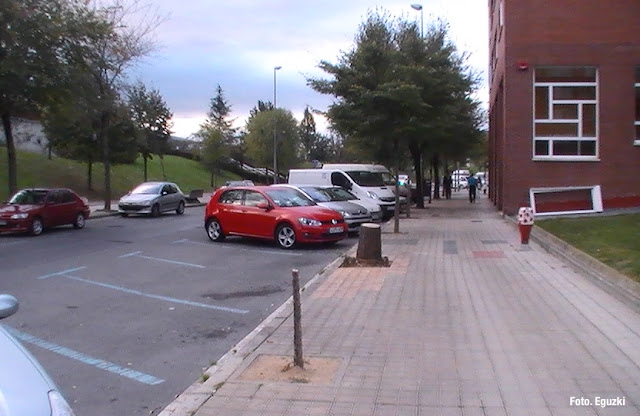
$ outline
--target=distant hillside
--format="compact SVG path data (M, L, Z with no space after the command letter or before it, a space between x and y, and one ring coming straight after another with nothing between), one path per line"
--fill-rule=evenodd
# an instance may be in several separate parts
M47 159L46 155L18 150L18 187L55 186L67 187L90 199L102 199L104 170L102 163L93 164L93 189L89 190L87 182L87 165L73 160L55 157L51 160ZM198 162L177 156L165 156L164 161L166 180L176 182L185 193L192 189L200 189L211 190L210 175ZM143 162L140 157L133 165L113 165L111 171L111 183L113 199L117 199L143 180ZM8 174L6 148L0 146L0 201L8 199ZM148 180L163 180L160 158L156 156L148 162ZM216 178L216 185L219 186L227 180L235 180L240 178L236 175L223 170L222 175Z

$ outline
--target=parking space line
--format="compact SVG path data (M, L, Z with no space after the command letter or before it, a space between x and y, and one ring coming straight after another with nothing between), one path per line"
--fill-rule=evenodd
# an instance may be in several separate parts
M248 252L254 252L258 251L261 253L276 254L280 255L293 256L302 256L305 254L301 253L281 250L272 250L268 249L264 250L256 250L243 247L234 246L228 245L220 244L215 247L231 249ZM186 239L178 240L171 243L174 244L188 243L190 244L210 247L214 246L210 243L204 243L190 240Z
M85 269L88 268L85 266L81 266L83 267L80 267L69 269L59 272L57 272L41 276L37 278L41 280L46 279L51 277L60 276L66 275L66 274Z
M24 241L13 241L11 242L6 242L0 243L0 247L6 247L18 245L23 244L26 242Z
M245 314L250 311L245 310L227 307L212 305L186 300L170 297L159 295L151 294L140 291L106 283L98 282L66 274L63 277L73 280L106 288L126 293L169 302L191 306L201 307L201 308L217 310L240 314Z
M142 255L140 250L136 252L134 252L119 256L119 258L135 257L139 257L145 259L159 261L179 265L197 268L206 269L206 266L196 264L177 261L166 259Z
M151 385L162 384L165 380L138 371L123 367L113 363L87 355L83 353L49 342L26 333L22 332L10 327L7 327L12 334L17 338L22 341L35 345L44 349L95 367L144 384Z

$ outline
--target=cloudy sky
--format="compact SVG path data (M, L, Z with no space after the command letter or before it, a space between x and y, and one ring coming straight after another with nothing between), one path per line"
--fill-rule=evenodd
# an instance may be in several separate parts
M174 135L184 137L194 134L204 119L217 85L221 86L232 109L232 115L238 127L243 127L249 111L259 101L273 101L274 87L274 67L281 66L276 76L277 106L291 110L299 121L306 105L325 111L333 98L316 93L306 85L306 77L326 77L316 66L322 60L336 63L342 52L352 49L359 26L364 22L369 11L383 11L392 16L420 22L420 12L411 8L411 4L423 5L424 26L441 17L450 24L450 36L460 51L471 53L469 63L486 77L488 60L487 3L481 0L424 0L420 2L388 0L326 0L318 1L272 0L268 1L250 0L221 1L217 0L155 0L153 4L165 20L154 33L160 48L135 68L133 77L140 79L149 87L159 90L173 113ZM486 102L486 88L484 84L478 98ZM315 117L320 131L324 129L324 121Z

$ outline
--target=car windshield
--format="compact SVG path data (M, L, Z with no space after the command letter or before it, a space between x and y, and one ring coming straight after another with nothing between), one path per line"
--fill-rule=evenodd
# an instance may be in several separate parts
M25 205L40 205L44 204L45 198L48 192L45 190L22 190L17 193L11 198L9 202L10 204Z
M265 190L265 193L272 199L276 206L283 207L296 207L317 205L314 201L310 199L301 192L292 188L274 188Z
M301 187L301 189L313 198L317 202L321 202L348 201L357 199L357 197L349 192L341 188L337 187L332 188L312 187Z
M131 194L159 194L163 184L141 184L131 191Z
M347 174L352 178L354 182L361 186L373 186L378 187L385 186L385 182L383 176L381 172L359 171L348 171Z
M387 186L395 186L396 182L394 178L391 173L385 172L383 172L381 173L383 181Z

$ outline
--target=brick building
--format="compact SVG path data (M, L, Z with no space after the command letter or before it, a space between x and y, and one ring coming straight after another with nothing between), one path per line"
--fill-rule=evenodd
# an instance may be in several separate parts
M598 211L610 208L640 206L640 0L489 0L490 36L490 79L489 154L490 199L507 215L515 214L519 206L532 204L539 215L555 211Z

